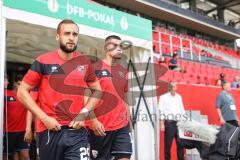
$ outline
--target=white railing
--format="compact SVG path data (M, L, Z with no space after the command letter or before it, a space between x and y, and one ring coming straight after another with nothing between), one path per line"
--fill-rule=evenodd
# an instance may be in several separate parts
M160 55L159 57L161 57L163 53L162 52L162 44L165 45L169 45L170 49L170 53L172 57L173 53L173 47L180 48L181 57L184 58L184 54L182 53L184 53L183 40L185 40L189 41L190 47L188 48L191 56L192 61L193 59L193 45L192 40L180 37L180 36L170 34L165 32L157 31L153 30L154 33L155 31L158 35L158 41L153 40L153 42L157 42L158 44L159 51ZM161 34L164 34L169 36L170 41L169 43L162 41L161 36ZM173 40L172 42L173 37L175 37L179 38L180 41L180 45L177 45L173 44ZM200 60L200 57L199 58Z

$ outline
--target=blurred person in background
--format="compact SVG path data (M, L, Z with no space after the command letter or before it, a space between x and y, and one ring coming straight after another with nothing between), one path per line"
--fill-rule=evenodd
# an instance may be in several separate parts
M236 107L234 99L231 93L230 94L231 88L231 84L228 82L224 82L222 86L222 90L217 97L216 102L217 111L219 118L221 124L229 123L230 124L237 127L239 126L239 119L238 119Z
M160 118L160 127L161 131L164 131L164 140L165 160L170 160L171 158L171 148L174 137L176 139L177 147L177 152L178 160L184 160L184 147L180 140L178 133L177 125L176 125L178 120L182 119L185 114L184 105L183 107L182 97L178 94L176 93L177 89L177 84L172 82L169 86L169 92L166 93L160 96L159 103L159 107L161 115Z
M239 88L240 77L239 76L235 76L234 80L231 85L232 88Z
M184 72L182 73L186 72L186 68L184 68L184 67L179 65L178 62L178 53L176 52L175 51L172 57L169 62L169 65L168 66L170 70L172 70L182 72Z
M127 103L128 81L128 70L119 63L122 58L124 53L123 50L123 42L119 36L113 35L109 35L105 40L104 50L105 52L105 57L101 60L95 63L95 70L96 76L100 83L103 93L101 100L107 104L99 103L93 113L89 113L94 117L91 119L89 141L90 142L91 156L92 160L111 160L114 156L114 160L130 160L132 153L132 144L130 135L131 129L131 123L130 112L129 107ZM107 112L103 115L101 115L101 112ZM114 85L115 82L118 85ZM96 117L94 119L95 113ZM109 109L110 111L106 111Z
M12 159L16 160L20 159L21 160L30 160L29 155L29 143L31 143L33 135L32 137L31 127L29 130L29 127L32 123L28 120L27 115L27 111L23 105L18 99L16 95L19 86L21 82L22 77L20 74L15 80L14 85L14 89L12 90L6 90L4 98L5 98L4 109L5 113L4 120L4 132L3 143L4 147L3 152L3 159L5 160L9 159L12 160ZM8 82L6 78L5 80L4 87L7 88Z
M225 78L225 74L224 73L220 73L219 78L216 83L217 86L221 86L226 82Z

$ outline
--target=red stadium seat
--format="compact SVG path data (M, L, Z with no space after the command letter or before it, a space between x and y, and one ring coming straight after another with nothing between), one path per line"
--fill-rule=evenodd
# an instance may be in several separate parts
M172 36L172 44L180 47L180 38L176 37L177 36Z
M152 32L153 40L155 42L159 42L159 32L152 31L154 32Z
M155 42L153 42L153 51L157 53L160 53L159 43Z
M162 54L171 54L170 49L170 45L168 44L161 44L162 50Z
M161 42L170 43L170 35L162 33L161 34Z
M154 52L165 54L171 54L171 52L180 51L181 47L180 44L182 37L182 46L186 52L190 52L190 46L191 40L193 43L192 50L194 54L203 54L203 48L198 46L198 45L207 47L218 52L223 52L221 53L226 54L240 58L240 57L234 49L205 40L199 38L186 35L182 34L177 35L176 33L163 27L159 27L154 31L152 32L153 40L153 44ZM200 63L183 60L179 60L178 64L182 67L186 68L186 73L182 74L179 72L170 70L161 78L170 81L174 81L184 83L195 84L216 85L216 81L219 77L219 73L225 73L226 79L232 81L236 75L240 76L240 70L236 70L217 67L209 64ZM215 58L219 60L223 60L223 57L215 54L211 54L211 50L205 49L204 54L206 56ZM166 58L166 65L168 66L170 58ZM170 42L172 41L172 48L170 48ZM157 43L161 38L161 44ZM160 51L160 44L162 49ZM171 41L170 40L171 37Z

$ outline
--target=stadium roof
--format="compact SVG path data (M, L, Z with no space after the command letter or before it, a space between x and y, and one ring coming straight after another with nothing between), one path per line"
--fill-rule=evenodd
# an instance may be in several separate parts
M230 11L234 13L239 15L240 17L240 1L238 0L208 0L208 1L213 3L217 5L215 8L212 9L225 8Z
M193 12L189 10L189 0L124 0L119 1L113 0L102 0L102 1L134 11L138 13L143 13L149 16L157 18L171 22L178 25L182 26L211 35L217 37L229 40L234 40L240 38L240 22L238 22L240 18L240 0L196 0L196 6L198 14L193 14ZM213 20L217 13L216 7L222 7L223 4L225 8L224 13L225 24ZM236 24L234 28L228 25L228 24L231 19ZM178 1L178 4L174 3Z
M209 17L213 17L213 15L217 15L217 11L218 9L222 9L224 10L224 14L225 24L227 24L228 26L230 19L233 23L234 21L235 28L239 29L240 27L240 0L196 0L197 8L199 10L201 10L203 15L208 15ZM186 0L180 0L181 7L184 8L189 8L189 2Z

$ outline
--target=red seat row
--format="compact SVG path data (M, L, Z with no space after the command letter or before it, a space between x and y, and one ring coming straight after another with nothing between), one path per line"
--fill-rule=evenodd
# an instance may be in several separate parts
M220 73L224 73L225 75L226 80L231 82L233 81L235 76L240 76L240 70L236 70L232 69L218 67L211 65L203 63L194 62L182 60L178 60L178 64L183 68L185 68L185 72L181 73L176 71L168 70L165 74L160 77L158 77L158 79L165 80L170 82L173 81L177 82L193 84L212 85L216 85L217 80L219 77ZM170 58L167 58L166 62L166 66L167 68Z

